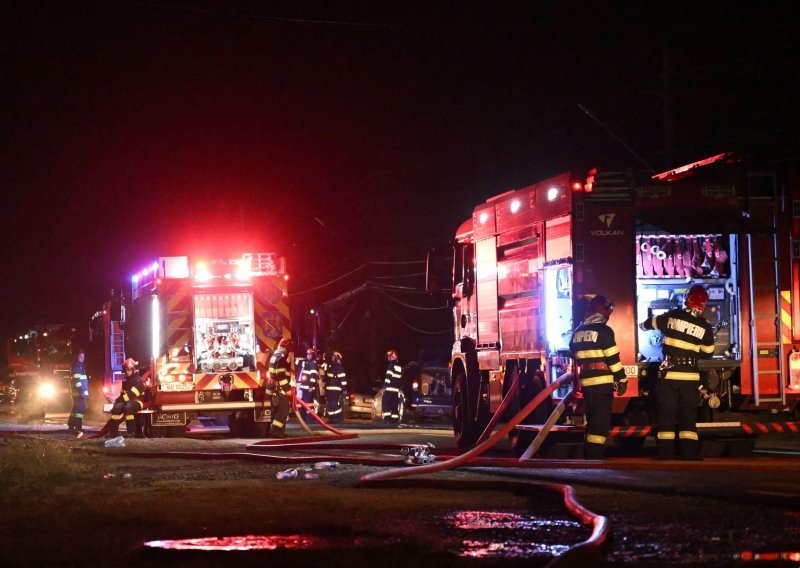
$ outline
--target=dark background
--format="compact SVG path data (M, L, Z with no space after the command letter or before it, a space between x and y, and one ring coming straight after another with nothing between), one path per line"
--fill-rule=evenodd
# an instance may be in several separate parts
M311 339L309 308L322 308L319 345L344 350L346 362L369 352L371 375L387 346L398 345L403 361L416 358L419 347L450 343L445 299L420 293L426 250L446 242L480 200L563 171L594 166L662 170L725 150L759 151L762 156L796 157L798 133L798 37L792 3L510 2L248 2L147 0L28 2L2 2L2 151L0 336L14 335L37 323L85 322L113 288L158 255L238 256L242 251L273 250L287 255L299 341ZM665 109L671 109L671 151L665 133Z

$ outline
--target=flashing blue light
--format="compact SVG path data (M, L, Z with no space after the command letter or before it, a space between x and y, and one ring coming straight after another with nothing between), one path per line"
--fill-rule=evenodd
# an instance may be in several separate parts
M139 278L139 276L140 275L136 274L132 276L132 281L134 284L138 282Z

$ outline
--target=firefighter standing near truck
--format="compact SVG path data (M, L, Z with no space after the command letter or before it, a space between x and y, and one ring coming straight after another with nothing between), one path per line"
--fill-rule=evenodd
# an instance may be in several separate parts
M589 301L586 318L574 331L570 343L570 350L578 366L578 374L585 404L587 424L584 447L584 459L598 460L604 458L604 447L611 424L614 391L621 397L627 389L627 379L624 372L613 330L606 323L613 312L614 306L605 296L597 295Z
M343 366L341 353L337 351L333 351L331 358L331 362L327 369L326 378L326 390L328 419L329 423L339 423L343 422L343 401L347 395L347 380L345 370Z
M120 394L115 401L112 407L110 420L108 426L107 438L114 438L118 436L119 425L125 417L127 431L129 436L142 437L136 431L135 414L143 408L143 400L145 392L145 385L136 368L137 362L131 358L127 358L122 365L125 375Z
M319 377L319 373L315 350L309 347L306 352L306 358L302 363L302 370L298 387L300 399L308 405L312 407ZM307 419L308 413L304 407L300 407L300 415L303 420Z
M389 424L394 424L399 423L400 419L399 410L399 404L400 382L402 373L402 369L399 363L399 357L396 349L388 349L387 354L388 365L385 376L384 383L385 388L382 399L382 418L384 423Z
M89 394L88 383L88 379L85 367L85 354L82 348L78 352L76 359L71 368L71 378L70 389L72 400L72 406L68 422L68 432L79 438L83 437L82 425L86 409L86 400Z
M671 459L675 456L676 422L678 427L679 459L690 460L699 459L696 423L699 396L698 392L702 385L699 360L711 357L714 351L713 327L701 316L709 299L707 290L701 285L697 284L690 287L684 299L685 309L677 308L642 322L639 327L644 330L658 330L663 334L662 347L664 358L660 368L660 379L657 393L658 407L657 460Z
M268 377L266 388L266 395L275 397L275 403L270 434L273 438L286 438L285 428L292 402L292 377L289 353L290 339L282 338L269 360Z

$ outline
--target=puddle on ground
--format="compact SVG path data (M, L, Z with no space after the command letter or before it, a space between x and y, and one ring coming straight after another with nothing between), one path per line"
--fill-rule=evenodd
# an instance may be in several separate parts
M298 550L324 548L330 545L324 538L311 535L247 535L245 536L208 537L176 540L160 540L145 542L145 546L152 548L171 550L219 551L256 551L286 549L294 549Z
M473 510L456 512L442 517L442 521L452 529L456 529L456 533L450 536L460 539L461 543L454 552L463 557L505 559L528 559L558 556L580 541L584 527L577 521L518 512Z
M145 546L152 549L211 552L224 551L244 551L313 550L331 548L343 549L391 545L402 546L423 541L425 545L461 557L499 559L538 559L546 561L561 554L585 538L586 528L575 520L538 515L527 512L470 510L450 512L418 520L412 523L420 533L387 530L385 534L368 532L357 537L334 536L324 537L312 534L286 535L255 535L208 537L173 540L157 540L146 542Z

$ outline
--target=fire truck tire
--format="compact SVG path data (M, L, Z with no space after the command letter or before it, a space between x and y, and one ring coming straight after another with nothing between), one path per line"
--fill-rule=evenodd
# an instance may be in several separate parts
M262 439L267 437L269 429L270 423L262 422L256 422L251 418L247 423L245 430L245 437L258 438Z
M468 398L468 394L466 384L466 377L462 369L459 368L453 382L453 421L454 435L457 446L462 448L471 446L475 444L482 432L482 428L473 415L475 406Z
M155 438L178 438L182 437L187 427L183 426L152 426L150 430L150 437Z
M231 413L228 417L228 426L231 436L236 437L244 437L243 425L239 417L236 413Z

